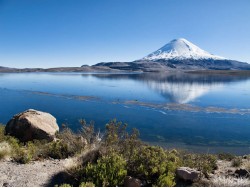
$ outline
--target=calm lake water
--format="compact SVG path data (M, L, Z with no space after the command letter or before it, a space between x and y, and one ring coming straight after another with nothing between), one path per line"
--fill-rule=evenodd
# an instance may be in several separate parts
M75 130L80 128L78 120L82 118L88 121L94 120L97 128L104 130L104 125L113 118L128 123L130 128L136 127L141 132L141 139L147 142L170 148L176 147L195 151L206 152L232 152L236 154L250 154L250 77L240 76L216 76L185 74L162 74L158 73L150 74L91 74L69 73L12 73L10 74L0 74L0 122L6 124L11 117L15 114L31 108L48 112L56 117L59 125L66 123L70 127Z

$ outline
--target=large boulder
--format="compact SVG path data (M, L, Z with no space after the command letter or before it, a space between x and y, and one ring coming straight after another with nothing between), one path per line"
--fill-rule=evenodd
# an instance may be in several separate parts
M5 128L5 133L9 135L13 136L24 142L30 141L35 139L40 140L45 139L49 141L53 140L57 131L59 131L59 127L56 121L56 118L51 115L52 114L31 109L27 110L14 116L7 124Z
M200 175L199 171L192 169L188 167L179 167L176 171L176 173L177 177L183 180L188 181L192 181L192 182L199 177L199 173Z

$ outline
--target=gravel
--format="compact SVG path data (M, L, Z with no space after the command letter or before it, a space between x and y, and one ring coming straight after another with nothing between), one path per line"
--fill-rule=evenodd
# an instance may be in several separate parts
M31 162L28 164L18 164L14 162L8 161L0 161L0 187L38 187L42 186L51 185L49 184L51 181L52 177L64 171L66 167L65 167L67 163L67 159L63 159L65 160L51 160L37 161Z

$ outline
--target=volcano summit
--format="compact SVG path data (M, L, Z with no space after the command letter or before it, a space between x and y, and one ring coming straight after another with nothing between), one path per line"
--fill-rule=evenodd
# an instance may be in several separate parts
M177 60L191 59L198 60L206 59L221 60L225 60L226 58L214 55L201 49L197 46L186 40L186 39L181 38L179 39L175 39L171 41L167 44L161 48L145 57L141 60L153 60L153 61L161 59L168 60L174 59Z

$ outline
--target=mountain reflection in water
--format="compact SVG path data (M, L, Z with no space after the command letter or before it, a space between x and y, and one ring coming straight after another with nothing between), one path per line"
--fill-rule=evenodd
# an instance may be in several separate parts
M115 80L120 79L131 79L142 82L147 83L148 87L165 97L169 102L183 104L189 103L211 91L219 90L229 83L234 82L246 80L250 79L250 76L243 76L221 75L208 75L184 73L171 74L155 73L146 73L142 74L97 74L91 75L101 79L111 79ZM81 76L86 76L85 74Z

